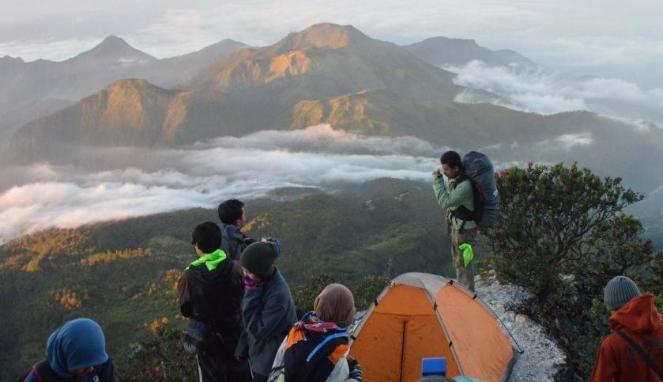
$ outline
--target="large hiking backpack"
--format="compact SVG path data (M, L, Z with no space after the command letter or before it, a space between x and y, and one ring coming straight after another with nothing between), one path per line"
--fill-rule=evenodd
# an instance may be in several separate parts
M473 221L481 227L493 227L499 216L500 209L499 198L495 180L494 169L491 161L486 155L472 150L463 157L464 175L469 179L472 184L474 204L474 211L470 211L466 208L462 206L454 210L453 216L464 221Z

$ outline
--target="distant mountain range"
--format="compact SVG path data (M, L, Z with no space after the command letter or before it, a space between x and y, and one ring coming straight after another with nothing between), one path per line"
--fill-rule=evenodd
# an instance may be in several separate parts
M207 79L201 73L205 68L218 63L230 53L246 48L245 44L231 40L223 40L199 51L184 55L160 60L131 46L119 37L109 36L94 48L68 60L57 62L45 60L26 62L19 58L6 57L0 58L0 136L7 136L28 122L50 114L74 103L83 97L92 94L118 80L131 78L144 79L157 86L167 88L186 86L196 77L201 77L198 83ZM425 61L437 66L460 65L478 59L491 64L501 65L531 63L528 59L512 51L491 51L478 45L472 40L450 39L436 37L405 47L409 51ZM330 32L333 37L324 35L332 26L319 25L304 33L292 35L272 48L289 52L288 44L298 44L297 39L328 40L349 37L355 45L361 45L361 33L355 30L349 34L340 31ZM340 95L331 88L324 95L333 96ZM343 43L339 40L325 47ZM278 67L271 75L277 75ZM283 70L298 70L284 67ZM283 57L279 65L284 65Z
M511 51L490 51L469 40L431 39L406 47L370 38L352 26L318 24L296 33L291 33L275 44L267 47L242 49L242 44L229 41L196 53L170 60L157 60L132 48L118 38L110 38L94 49L69 60L95 74L88 64L96 59L130 67L143 78L119 80L64 109L29 123L16 132L11 141L10 160L28 162L47 159L56 162L78 145L147 147L180 145L221 136L241 136L264 129L297 129L321 123L329 123L335 128L371 135L390 136L411 135L442 145L465 149L485 148L506 161L544 161L577 160L603 174L620 174L644 188L656 187L663 174L656 164L663 160L663 130L636 131L630 125L582 111L543 116L485 104L465 105L453 101L465 89L453 83L453 74L439 68L444 62L455 65L471 59L485 60L494 65L532 65L531 61ZM184 71L172 67L185 68L190 61L200 62L196 70ZM578 134L585 137L578 146L572 141ZM614 147L631 147L623 151ZM638 164L637 173L631 168Z
M6 57L0 58L0 118L0 130L14 129L32 120L57 110L52 105L59 105L59 109L74 103L83 97L91 94L117 80L125 78L143 78L161 86L172 87L177 86L188 81L197 74L199 70L215 62L228 53L247 47L245 44L231 40L225 40L193 53L161 60L132 47L119 37L111 36L105 39L97 46L72 58L59 62L44 60L25 62L19 58Z
M25 62L20 58L0 57L0 137L6 136L28 122L68 106L117 80L132 78L144 79L158 86L168 88L186 85L205 68L218 62L230 53L249 47L245 44L227 39L195 52L170 58L159 59L132 47L124 39L110 35L95 47L72 58L59 62L40 59L32 62ZM494 52L479 46L473 40L451 39L436 37L405 47L418 57L436 66L459 65L478 59L490 64L503 65L515 64L530 65L531 61L515 52L504 50Z
M471 61L477 60L481 61L490 66L500 66L511 67L521 70L535 70L539 68L539 65L519 53L515 51L506 49L498 50L492 50L479 46L474 40L466 39L456 39L441 37L433 37L414 44L403 46L409 51L423 60L439 67L454 66L462 66Z

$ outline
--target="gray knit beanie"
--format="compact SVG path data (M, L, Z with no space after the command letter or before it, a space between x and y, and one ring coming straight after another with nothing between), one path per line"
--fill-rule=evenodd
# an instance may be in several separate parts
M241 253L240 260L240 265L252 273L260 277L270 277L274 270L274 263L276 256L274 245L267 242L256 242L251 244Z
M609 310L614 311L619 309L633 298L639 296L640 292L638 287L633 280L625 276L616 276L608 282L604 289L604 304Z

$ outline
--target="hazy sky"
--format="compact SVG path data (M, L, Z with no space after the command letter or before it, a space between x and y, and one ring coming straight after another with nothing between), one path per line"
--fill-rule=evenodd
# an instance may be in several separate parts
M637 81L644 86L663 87L663 6L660 0L422 0L405 1L365 0L361 2L350 0L323 1L315 0L262 0L220 1L144 0L139 2L126 0L102 1L76 0L28 0L14 1L0 0L0 55L20 56L28 60L39 58L64 59L92 47L103 37L112 34L121 36L134 46L158 57L170 56L195 50L225 38L230 38L254 45L266 45L274 42L289 32L303 29L312 24L325 21L343 24L352 24L372 37L399 43L410 43L434 36L473 38L488 48L509 48L517 50L542 64L571 73L624 78Z

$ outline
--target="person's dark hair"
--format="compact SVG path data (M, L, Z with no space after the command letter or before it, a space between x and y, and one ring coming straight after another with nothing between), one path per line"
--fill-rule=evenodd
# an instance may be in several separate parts
M219 227L216 223L207 221L196 226L192 234L192 244L197 246L203 253L212 253L221 247L222 235Z
M457 152L453 151L448 151L444 153L443 153L440 159L441 164L445 164L451 167L458 167L462 169L463 166L462 161L460 156Z
M236 220L240 219L243 213L242 208L244 207L244 203L239 200L235 199L231 199L223 202L218 206L218 212L219 218L223 224L235 224Z

